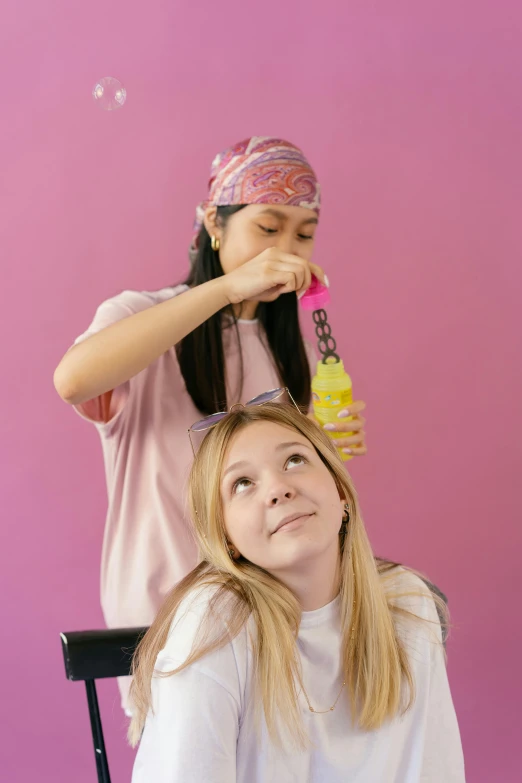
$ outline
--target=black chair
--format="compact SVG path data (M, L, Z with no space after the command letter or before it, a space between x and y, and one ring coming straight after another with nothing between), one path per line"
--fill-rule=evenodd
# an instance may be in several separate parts
M117 629L61 633L62 645L66 676L71 681L85 681L95 755L98 783L111 783L95 682L99 679L129 675L132 658L135 648L148 628Z
M95 680L129 675L133 653L139 641L147 630L146 626L141 628L118 629L63 633L61 635L66 676L70 681L85 681L95 755L98 783L111 783L96 689ZM424 580L429 589L447 603L447 597L433 584ZM443 628L443 642L446 646L446 629Z

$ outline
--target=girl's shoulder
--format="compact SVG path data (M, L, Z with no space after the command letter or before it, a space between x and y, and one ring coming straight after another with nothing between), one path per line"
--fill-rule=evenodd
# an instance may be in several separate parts
M379 571L383 585L398 590L429 592L429 589L420 574L413 569L401 564L394 564L390 563L379 569Z
M397 594L408 594L417 595L421 598L429 598L434 593L438 594L441 598L445 598L444 594L425 576L419 572L402 564L398 564L382 560L377 559L378 571L384 588L386 592L393 592Z
M233 699L239 714L244 703L244 696L251 679L250 653L247 641L246 625L235 635L229 631L230 609L220 601L215 602L222 592L217 585L206 585L197 587L184 596L173 618L165 645L157 656L154 668L156 675L155 688L161 688L167 681L174 687L178 682L185 696L205 702L207 694L217 694L212 682L220 686L218 699L222 704L225 691ZM177 679L179 674L183 681Z
M398 565L381 573L381 579L390 606L394 611L396 623L401 632L409 635L412 629L411 620L418 621L413 623L417 632L422 629L422 635L426 635L433 640L440 642L445 638L446 604L447 600L443 593L424 576L413 570L402 565Z
M162 654L172 660L186 660L194 649L208 646L212 648L217 645L221 648L244 646L247 636L247 622L238 624L238 602L233 595L214 584L204 584L193 589L182 599L172 620L166 642Z

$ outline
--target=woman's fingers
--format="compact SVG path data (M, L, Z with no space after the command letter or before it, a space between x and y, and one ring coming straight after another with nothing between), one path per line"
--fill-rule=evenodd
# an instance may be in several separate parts
M324 425L324 429L331 435L335 433L347 433L345 437L337 437L333 438L333 443L346 454L356 456L363 456L367 454L366 435L364 428L366 421L365 417L357 415L352 419ZM351 411L364 409L365 403L356 403L349 407Z
M275 246L264 251L258 256L252 259L226 275L222 284L224 288L229 303L234 304L247 300L257 299L261 296L260 301L272 301L283 293L294 292L299 296L310 287L312 280L312 274L316 275L321 282L327 282L323 270L319 267L298 256L281 251Z
M333 441L338 448L343 448L347 447L350 448L354 446L361 445L365 445L365 437L366 433L364 431L354 436L349 436L345 438L337 438Z
M322 426L332 437L336 433L341 433L347 435L344 437L333 437L333 442L337 448L341 449L344 453L355 456L362 456L367 454L366 437L366 433L364 429L367 419L359 414L366 408L366 404L362 401L355 401L338 413L339 422L330 422Z
M366 403L362 401L356 401L352 403L351 402L350 406L342 410L337 414L339 418L345 418L350 416L357 415L361 412L366 409Z
M329 288L329 282L327 277L323 269L319 266L311 262L310 261L309 266L313 275L324 285Z
M343 452L354 456L363 456L367 454L367 446L357 447L354 446L350 448L343 448Z
M278 265L268 271L266 280L269 285L265 290L265 294L273 290L279 295L293 291L298 290L303 276L299 272L299 270Z
M312 279L312 273L309 264L305 264L304 271L303 282L300 288L296 292L297 297L300 298L308 289L311 285Z
M350 432L356 432L362 430L366 422L365 417L358 417L348 421L337 423L328 423L323 426L324 429L329 432L339 432L343 433Z
M296 291L298 293L310 284L307 283L307 276L309 273L304 262L300 263L291 261L276 260L271 262L267 271L268 276L271 282L276 280L278 284L280 281L285 280L285 287L282 292Z
M303 276L299 286L295 289L298 296L305 292L310 287L312 280L312 274L319 279L321 283L328 286L329 283L323 270L320 266L294 255L280 251L275 248L271 250L270 260L278 264L289 264L302 269Z

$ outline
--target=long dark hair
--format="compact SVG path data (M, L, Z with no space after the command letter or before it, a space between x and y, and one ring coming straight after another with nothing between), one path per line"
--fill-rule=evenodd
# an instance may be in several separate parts
M204 414L208 415L226 409L227 403L224 352L222 334L222 328L234 328L240 351L240 394L243 387L243 364L239 332L232 306L228 306L208 319L179 342L176 348L178 360L187 390L197 408ZM257 313L260 326L264 331L273 360L283 385L288 387L297 404L308 410L310 399L311 375L307 356L299 324L296 296L294 292L281 295L275 302L259 303ZM224 275L218 253L212 250L210 236L203 225L198 240L198 253L185 284L191 288ZM243 209L245 205L217 208L217 220L223 229L232 215ZM223 324L223 313L231 317Z

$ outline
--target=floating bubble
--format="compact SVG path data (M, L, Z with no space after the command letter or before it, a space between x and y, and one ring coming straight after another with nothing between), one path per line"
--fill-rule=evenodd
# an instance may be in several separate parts
M122 107L126 100L126 90L120 81L113 77L102 77L96 84L93 89L92 94L94 101L104 110L111 111Z

